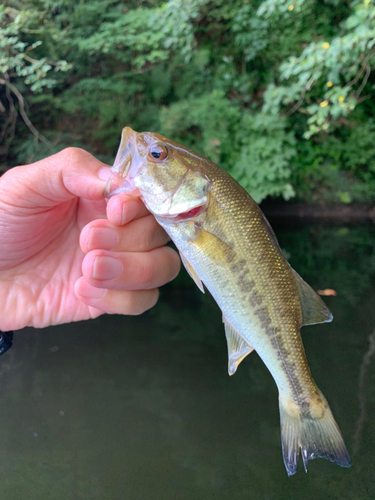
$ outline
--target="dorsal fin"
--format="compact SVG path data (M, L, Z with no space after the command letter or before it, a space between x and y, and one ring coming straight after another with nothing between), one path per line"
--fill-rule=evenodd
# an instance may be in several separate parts
M229 375L233 375L236 371L239 365L244 358L255 349L252 346L248 344L231 324L223 314L223 321L225 328L225 332L227 340L228 350L228 371Z
M301 278L297 272L293 270L294 275L300 299L302 310L302 326L328 322L331 322L334 317L324 302L310 286Z

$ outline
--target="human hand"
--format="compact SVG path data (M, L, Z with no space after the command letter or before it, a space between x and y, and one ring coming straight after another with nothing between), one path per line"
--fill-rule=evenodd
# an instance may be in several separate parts
M110 170L87 152L74 148L68 149L34 164L11 169L0 178L0 330L15 330L25 326L44 327L49 325L94 318L104 313L139 314L153 306L158 298L158 287L173 279L179 272L179 258L171 248L164 246L169 238L148 212L139 198L130 199L123 195L111 198L107 205L103 197L105 182Z

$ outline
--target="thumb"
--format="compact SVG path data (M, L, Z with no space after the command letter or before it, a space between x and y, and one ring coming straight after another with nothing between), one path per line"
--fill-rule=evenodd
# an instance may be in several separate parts
M0 179L1 197L3 201L26 208L41 207L51 207L76 197L85 198L91 200L102 200L106 180L109 176L109 168L86 151L78 148L68 148L54 155L32 164L13 168L6 172Z

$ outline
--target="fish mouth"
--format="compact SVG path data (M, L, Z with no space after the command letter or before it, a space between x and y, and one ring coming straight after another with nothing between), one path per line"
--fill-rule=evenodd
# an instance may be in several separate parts
M138 170L138 165L134 165L133 159L137 155L136 142L137 133L129 127L125 127L122 131L120 145L113 165L110 170L111 174L107 182L104 192L104 197L109 198L117 194L120 194L133 192L137 189L134 184L134 177ZM134 172L131 170L137 170Z
M173 214L168 213L160 214L156 214L157 217L163 219L177 221L185 221L196 218L204 212L205 212L206 208L207 208L205 204L200 204L196 206L195 206L184 212L177 213Z

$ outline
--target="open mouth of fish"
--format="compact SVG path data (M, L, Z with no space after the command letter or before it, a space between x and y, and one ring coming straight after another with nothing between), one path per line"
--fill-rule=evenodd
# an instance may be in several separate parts
M136 141L136 133L128 127L123 132L120 145L113 165L111 168L111 175L108 180L104 192L105 197L109 198L117 194L131 193L135 196L139 196L139 192L134 183L134 179L141 167L141 164L133 161L136 151L135 143Z
M123 131L120 145L113 165L111 168L111 175L104 190L104 194L107 199L115 195L122 194L128 194L133 197L141 197L148 209L158 217L178 221L187 220L198 216L206 210L206 199L199 200L195 206L182 201L177 207L171 208L173 197L175 203L175 198L179 191L184 179L176 186L174 192L165 192L158 194L153 193L154 202L151 208L143 195L145 191L137 187L136 179L142 169L145 159L137 150L136 141L137 133L127 126ZM158 208L157 212L155 209L156 205Z

